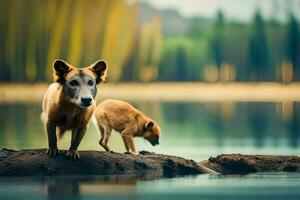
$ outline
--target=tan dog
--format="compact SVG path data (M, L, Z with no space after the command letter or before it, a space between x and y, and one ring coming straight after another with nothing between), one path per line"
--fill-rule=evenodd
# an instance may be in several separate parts
M95 118L100 130L101 136L99 143L106 151L110 151L108 143L111 133L113 129L121 133L125 146L127 152L136 155L137 153L136 149L134 144L133 137L142 137L150 142L154 146L159 144L160 129L156 122L151 119L147 117L141 112L128 103L123 101L117 100L105 100L97 106L94 112Z
M48 137L48 148L46 153L52 156L58 155L57 142L57 134L60 138L66 130L72 130L72 136L71 145L67 154L69 156L73 159L80 158L77 149L86 131L88 123L96 106L94 99L96 95L97 89L96 85L104 80L106 76L107 66L104 61L98 61L92 65L81 69L74 67L62 60L56 60L53 64L53 81L55 82L50 85L44 97L42 108L43 109L42 118Z

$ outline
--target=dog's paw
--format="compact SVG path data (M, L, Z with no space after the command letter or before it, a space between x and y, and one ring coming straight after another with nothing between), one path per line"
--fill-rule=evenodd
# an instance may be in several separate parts
M124 152L124 154L137 155L138 155L138 152Z
M46 150L46 154L52 157L58 156L59 154L59 150L56 148L49 148Z
M70 159L75 160L80 158L79 153L78 154L77 150L69 150L66 155L70 158Z
M139 152L139 154L144 155L150 155L155 153L151 152L148 151L143 150Z

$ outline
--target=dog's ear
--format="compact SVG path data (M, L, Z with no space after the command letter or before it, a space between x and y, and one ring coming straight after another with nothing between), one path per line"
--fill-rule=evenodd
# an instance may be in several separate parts
M62 60L58 59L53 62L53 81L55 82L64 83L65 81L65 75L71 70L71 66L66 62Z
M101 83L99 82L104 82L106 78L107 74L107 66L106 62L102 60L99 60L97 61L89 67L96 76L96 84Z
M151 130L152 129L154 125L153 121L149 121L145 123L145 129L147 130Z

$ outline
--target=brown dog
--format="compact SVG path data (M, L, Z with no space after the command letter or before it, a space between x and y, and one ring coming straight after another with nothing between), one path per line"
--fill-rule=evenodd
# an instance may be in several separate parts
M88 67L82 68L81 69L74 67L62 60L56 60L53 64L53 81L55 82L50 85L44 97L42 108L43 109L42 118L48 137L48 148L46 153L52 156L58 155L57 142L57 134L60 138L66 130L72 130L72 136L71 145L67 155L73 159L80 158L77 149L86 131L88 123L96 106L95 105L94 97L96 96L97 89L96 84L103 82L106 76L107 66L105 62L100 60Z
M96 107L94 114L96 121L100 130L101 136L99 143L106 151L110 151L108 145L108 141L110 137L111 133L113 129L121 133L125 146L127 152L136 155L137 153L133 140L133 137L142 137L150 142L154 146L159 144L160 129L156 122L151 119L147 117L141 112L128 103L123 101L117 100L105 100Z

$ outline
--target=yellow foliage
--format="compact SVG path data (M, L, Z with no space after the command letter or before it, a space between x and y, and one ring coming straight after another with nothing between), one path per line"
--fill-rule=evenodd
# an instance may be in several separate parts
M84 16L82 11L83 1L79 0L81 1L75 1L75 8L72 12L71 25L70 34L70 38L68 56L68 62L78 64L81 60L82 40L82 28L83 28L82 24L84 20L85 14Z
M66 31L65 26L66 28L66 24L68 24L67 19L69 7L70 5L68 1L63 1L59 3L58 10L56 10L57 15L56 16L50 31L51 32L50 39L48 54L48 65L52 64L53 60L60 58L62 45L64 31ZM52 73L52 69L51 67L47 67L46 74L49 77L49 79Z
M161 23L159 14L156 14L151 20L143 24L141 30L140 42L139 51L138 61L139 69L139 77L141 81L146 82L154 80L157 78L157 74L159 62L161 57L162 45Z
M129 5L122 1L114 0L111 3L110 11L107 18L106 26L104 36L104 41L102 49L102 58L108 61L109 69L109 80L114 81L119 80L121 76L122 68L129 55L134 43L135 29L136 31L138 10L136 4Z
M9 15L9 19L8 24L9 24L6 37L5 50L6 48L5 57L5 58L9 64L13 66L16 59L16 40L17 42L16 35L17 32L16 28L17 24L16 17L15 17L18 11L18 5L14 4L10 6ZM17 4L19 3L18 1Z
M284 82L289 82L293 81L294 72L293 71L293 67L292 63L286 61L282 63L281 66L281 80Z
M236 72L236 71L233 65L227 63L223 63L221 64L220 73L220 80L224 82L231 82L235 80Z
M16 60L19 67L21 62L25 69L18 67L12 67L10 71L13 74L22 73L23 80L41 80L45 77L50 79L52 72L51 63L58 58L64 59L76 66L83 64L88 65L99 59L103 59L107 61L109 66L109 80L115 82L120 80L125 67L128 63L133 62L135 67L140 62L140 69L147 68L147 76L141 76L143 81L147 81L155 79L157 75L157 69L161 54L161 32L160 17L158 13L147 22L143 24L139 20L140 9L138 1L114 0L56 0L46 1L34 0L27 2L20 0L12 0L8 7L7 28L4 40L5 42L5 62L10 66L16 66Z
M36 59L35 55L36 37L35 39L33 32L32 34L32 30L29 30L31 37L29 39L27 46L26 64L27 67L24 69L26 69L25 74L26 72L26 78L27 76L28 80L32 81L36 78L37 72Z
M200 72L201 76L202 74L202 79L209 82L215 82L219 80L219 76L218 69L216 65L208 65L204 67L203 73Z
M101 58L102 45L103 41L103 35L105 28L105 23L107 14L108 16L109 9L108 9L111 1L109 0L93 0L91 4L84 4L83 9L84 7L84 11L83 16L84 14L85 18L82 29L83 33L83 42L82 47L83 49L81 59L82 59L82 63L88 64L92 63Z

